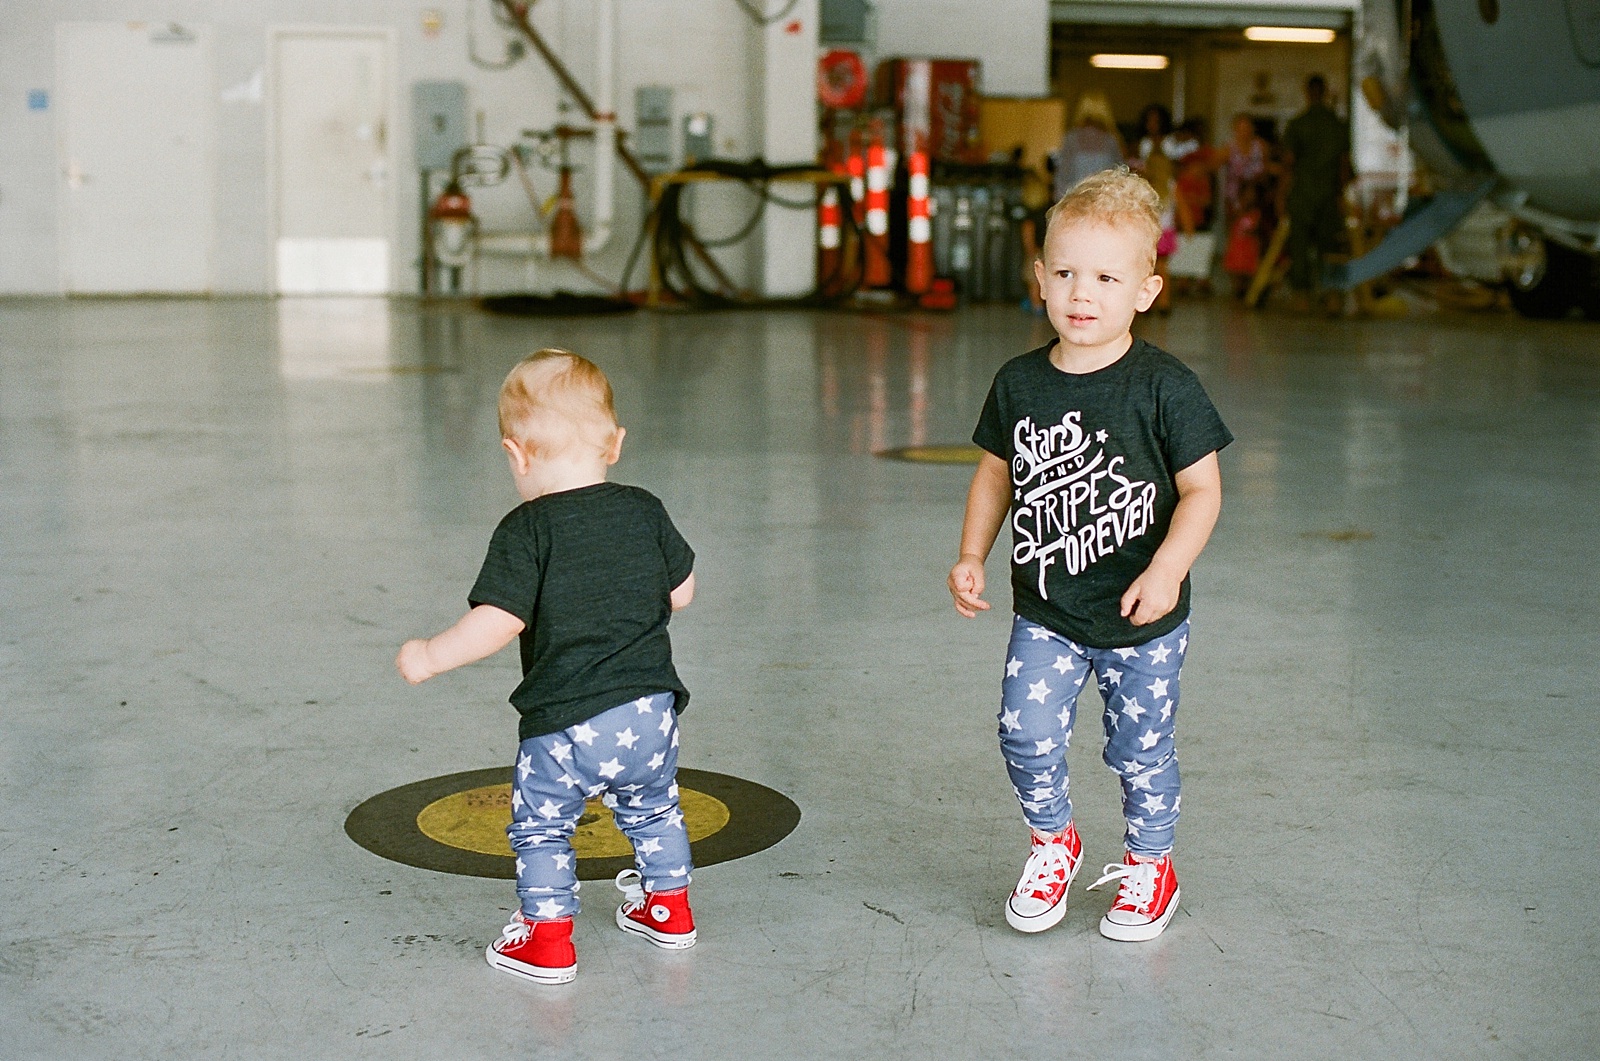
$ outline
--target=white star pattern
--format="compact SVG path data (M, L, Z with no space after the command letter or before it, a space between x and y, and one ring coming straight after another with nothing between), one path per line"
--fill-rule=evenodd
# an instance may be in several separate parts
M637 849L637 853L642 856L646 856L658 853L662 850L662 844L659 838L651 837L641 842Z
M547 799L543 805L538 808L538 813L548 820L553 819L559 816L559 808L551 800Z
M1023 666L1022 661L1014 657L1008 660L1006 667L1006 677L1014 677L1018 675Z
M688 875L688 870L687 866L681 866L670 871L668 875L675 878L678 877L684 877Z
M526 869L526 864L522 858L518 856L515 862L515 872L519 877Z
M1168 695L1168 680L1159 678L1147 687L1155 697L1164 697Z
M1141 750L1150 750L1158 743L1160 736L1155 730L1146 730L1139 739Z
M1057 716L1058 720L1064 728L1069 727L1072 721L1072 705L1068 704Z
M1029 795L1032 800L1046 800L1051 798L1055 795L1053 787L1047 787L1030 790Z
M1003 710L1001 717L1001 725L1008 733L1020 729L1019 714L1018 710L1013 709L1011 710Z
M672 733L669 747L676 748L679 746L679 734L675 729Z
M1108 685L1120 685L1122 677L1122 672L1113 668L1107 667L1104 673L1105 680Z
M1135 761L1124 761L1122 764L1122 772L1126 775L1133 775L1140 771L1142 765Z
M511 799L511 808L514 816L525 804L521 791L517 789L513 789Z
M558 916L561 908L559 902L554 899L548 899L537 904L536 909L536 914L538 918L547 919L552 919Z
M556 742L550 749L552 757L559 762L565 762L571 758L572 752L572 748L571 744L562 742Z
M643 801L643 795L633 795L629 801L630 808L638 808L642 807Z
M1070 656L1058 655L1052 667L1063 675L1072 670L1074 665Z
M1163 705L1160 716L1160 721L1164 722L1171 718L1174 702L1170 699Z
M661 734L666 735L672 727L673 721L673 716L671 711L666 711L658 729Z
M1167 809L1165 796L1161 794L1152 794L1144 799L1140 805L1144 808L1147 813L1153 814Z
M1108 441L1109 436L1107 431L1101 429L1096 432L1096 441L1103 444Z
M1036 742L1035 754L1040 755L1049 753L1059 747L1053 738L1048 738Z
M534 772L531 757L525 753L519 756L517 767L519 776L519 780L525 780Z
M1136 839L1140 838L1141 834L1139 828L1130 822L1126 824L1126 832L1129 838Z
M672 799L677 799L680 793L678 785L674 782L669 786L667 796Z
M1051 636L1050 631L1041 627L1034 626L1029 628L1032 640L1048 640Z
M666 822L669 827L682 827L684 819L682 815L676 808L665 817Z
M618 798L612 793L605 793L601 798L601 802L603 806L609 809L615 809L618 804Z
M616 746L632 750L634 745L640 739L632 732L631 727L616 735Z
M1113 650L1124 662L1131 658L1138 658L1139 654L1137 648L1120 648Z
M634 704L638 714L643 715L652 713L653 708L651 699L647 697L640 697Z
M665 757L665 753L657 752L649 761L649 768L653 770L660 769L664 763Z
M1151 662L1157 664L1164 664L1171 655L1171 649L1163 643L1157 646L1151 653L1150 658Z
M1037 682L1029 685L1029 693L1027 699L1031 701L1035 700L1042 704L1045 702L1046 698L1051 692L1045 681L1042 679Z
M1140 716L1148 710L1138 703L1136 697L1121 696L1124 706L1121 713L1131 720L1137 722Z
M1136 775L1127 779L1131 789L1138 791L1151 791L1151 784L1158 771L1153 771L1149 773Z
M571 731L574 740L587 746L591 746L599 732L585 722L574 727Z
M617 790L624 792L633 793L639 791L643 786L636 784L628 784L630 785L620 786Z
M565 870L571 867L572 856L570 853L559 852L552 855L555 868L559 870Z
M576 788L580 787L581 783L577 778L573 777L568 773L564 772L561 778L557 779L568 788Z
M1053 768L1041 774L1034 774L1033 779L1035 783L1043 784L1048 783L1053 783L1054 768Z
M1187 635L1182 635L1179 640L1179 653L1186 653L1187 644L1188 640Z
M586 795L591 798L599 795L604 792L606 786L602 783L598 783L588 788Z
M599 776L608 780L617 776L622 772L623 768L618 758L613 758L601 764L596 770Z

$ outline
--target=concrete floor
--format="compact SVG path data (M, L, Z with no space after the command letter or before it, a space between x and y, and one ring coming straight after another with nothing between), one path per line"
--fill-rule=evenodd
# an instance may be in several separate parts
M1226 511L1200 567L1180 745L1186 783L1177 857L1184 902L1168 933L1150 945L1111 944L1094 930L1107 900L1077 891L1064 924L1032 938L1006 928L1001 911L1026 845L993 738L1006 609L961 621L945 593L969 470L875 459L880 447L966 440L994 368L1044 335L1036 321L1002 307L929 318L787 313L528 321L384 303L224 301L0 302L0 802L0 1057L21 1058L878 1058L1584 1058L1600 1043L1596 815L1600 327L1466 315L1371 323L1310 321L1189 303L1145 331L1197 369L1239 440L1223 457ZM411 690L390 665L399 642L455 618L495 521L515 500L495 439L493 394L514 357L549 343L586 352L611 373L629 436L617 477L659 493L698 552L699 599L673 622L680 669L696 697L685 722L683 763L776 787L803 808L800 827L777 847L696 873L700 945L682 954L655 951L609 924L614 892L596 881L578 925L579 981L545 989L490 972L480 955L513 904L510 884L384 862L345 837L344 816L368 796L423 778L510 762L514 652ZM1091 740L1078 741L1074 790L1090 868L1120 855L1116 789Z

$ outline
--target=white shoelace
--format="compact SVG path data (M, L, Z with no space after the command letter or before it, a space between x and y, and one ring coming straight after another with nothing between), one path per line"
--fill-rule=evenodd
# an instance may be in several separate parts
M615 880L615 886L623 893L625 910L630 913L641 908L645 905L645 895L642 885L642 877L636 869L625 869L618 874Z
M1131 865L1120 863L1108 864L1103 867L1103 876L1087 889L1092 890L1110 881L1120 879L1121 883L1114 907L1128 906L1142 913L1147 911L1155 896L1155 887L1157 876L1157 864L1152 862L1137 862Z
M511 945L525 941L531 933L532 925L519 914L514 914L503 930L501 940L502 944Z
M1072 862L1069 850L1062 843L1048 843L1036 846L1025 863L1022 877L1015 892L1019 896L1031 895L1035 892L1047 892L1056 885L1066 880L1072 873ZM1061 875L1057 877L1058 869Z

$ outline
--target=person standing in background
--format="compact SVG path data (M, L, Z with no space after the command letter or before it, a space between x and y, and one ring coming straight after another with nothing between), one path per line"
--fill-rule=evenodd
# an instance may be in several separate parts
M1094 89L1083 93L1076 106L1072 125L1054 156L1054 197L1057 201L1088 175L1123 165L1126 152L1115 122L1109 102L1104 94Z
M1307 108L1289 122L1283 138L1288 184L1285 206L1290 226L1288 247L1291 263L1289 278L1297 309L1309 309L1311 296L1320 279L1323 255L1336 250L1343 236L1342 192L1350 176L1348 127L1326 103L1326 81L1320 74L1309 77L1305 90Z

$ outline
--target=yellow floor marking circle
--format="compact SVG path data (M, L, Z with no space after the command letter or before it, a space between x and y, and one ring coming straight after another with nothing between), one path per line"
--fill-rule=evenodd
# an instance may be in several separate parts
M416 825L426 837L452 848L488 855L507 856L511 854L505 830L511 821L511 784L498 784L469 789L432 801L417 814ZM632 846L614 824L612 813L597 800L588 800L572 840L575 853L582 859L632 856ZM692 843L721 831L731 819L729 808L715 797L687 788L680 788L680 808Z
M979 461L984 451L976 445L923 445L879 451L876 455L888 459L919 463L948 464L973 464Z

